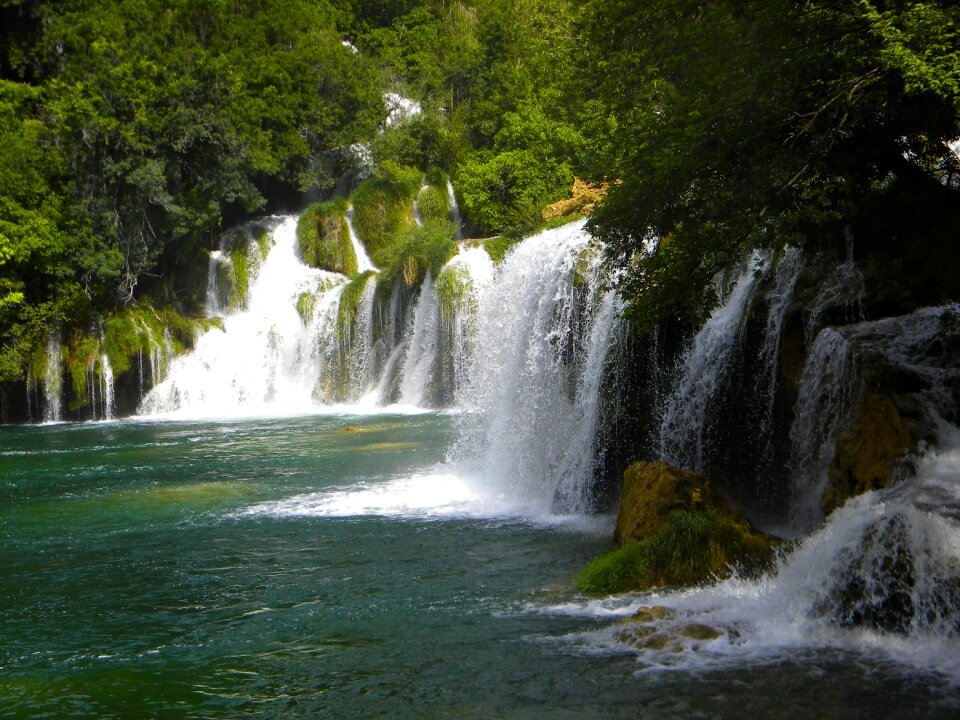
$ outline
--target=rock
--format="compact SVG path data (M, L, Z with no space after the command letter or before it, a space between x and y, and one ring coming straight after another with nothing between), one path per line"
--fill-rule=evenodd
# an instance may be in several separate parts
M603 183L596 185L589 184L579 178L575 178L569 199L559 201L544 208L541 214L545 221L559 217L577 214L585 214L591 212L602 199L607 191L610 183Z
M714 491L705 477L691 471L677 469L664 462L637 462L629 466L625 472L618 511L614 539L621 548L630 542L653 536L666 528L670 512L681 509L701 511L711 507L720 508L724 514L735 516L745 521L743 514L730 506L720 494Z
M835 453L828 470L829 482L821 498L821 508L827 515L850 498L872 490L886 487L890 484L900 460L916 441L890 396L864 392L860 401L860 411L854 422L837 437Z
M767 567L772 560L774 539L754 530L742 512L730 506L722 496L711 488L709 481L699 474L674 468L663 462L638 462L626 470L618 516L616 538L621 547L592 560L576 580L581 591L593 594L604 594L648 589L652 587L693 585L711 581L730 574L735 567L750 571ZM661 617L670 611L651 608L643 611L650 618Z

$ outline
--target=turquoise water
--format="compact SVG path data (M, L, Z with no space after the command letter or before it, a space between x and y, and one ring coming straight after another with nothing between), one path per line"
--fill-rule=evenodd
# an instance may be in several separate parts
M646 671L636 653L605 641L617 620L600 607L591 613L566 611L580 603L569 583L587 559L608 546L609 519L574 522L548 518L532 521L488 512L440 463L454 436L454 421L447 415L318 417L226 422L139 422L0 428L0 717L167 718L366 718L925 717L958 714L956 691L945 679L835 652L797 653L749 664Z

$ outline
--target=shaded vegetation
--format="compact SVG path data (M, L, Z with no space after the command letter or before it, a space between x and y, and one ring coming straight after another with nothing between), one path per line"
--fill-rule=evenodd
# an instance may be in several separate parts
M346 219L347 203L343 201L331 201L312 205L300 215L297 227L297 236L302 259L308 266L348 275L358 272L357 259L350 237Z

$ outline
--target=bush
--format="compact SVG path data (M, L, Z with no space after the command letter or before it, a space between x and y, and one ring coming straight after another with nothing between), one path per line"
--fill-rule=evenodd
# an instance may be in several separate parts
M567 164L542 160L529 150L512 150L497 154L479 152L468 158L460 167L457 177L457 183L464 210L470 221L484 232L497 232L512 227L536 226L540 221L539 212L546 204L566 196L573 181L573 172Z

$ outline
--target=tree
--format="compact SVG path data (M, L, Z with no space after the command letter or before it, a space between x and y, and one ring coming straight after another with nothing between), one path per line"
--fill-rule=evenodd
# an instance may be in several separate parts
M619 282L636 318L648 326L666 314L701 319L712 305L710 278L750 247L772 246L832 236L853 217L866 198L884 191L896 178L925 173L939 183L943 167L957 164L946 143L960 134L957 79L960 68L960 12L951 2L872 3L865 0L840 2L655 0L641 4L615 0L592 0L585 13L584 29L595 50L593 69L600 97L593 127L607 129L595 174L617 179L591 227L606 242L612 263L625 270Z

